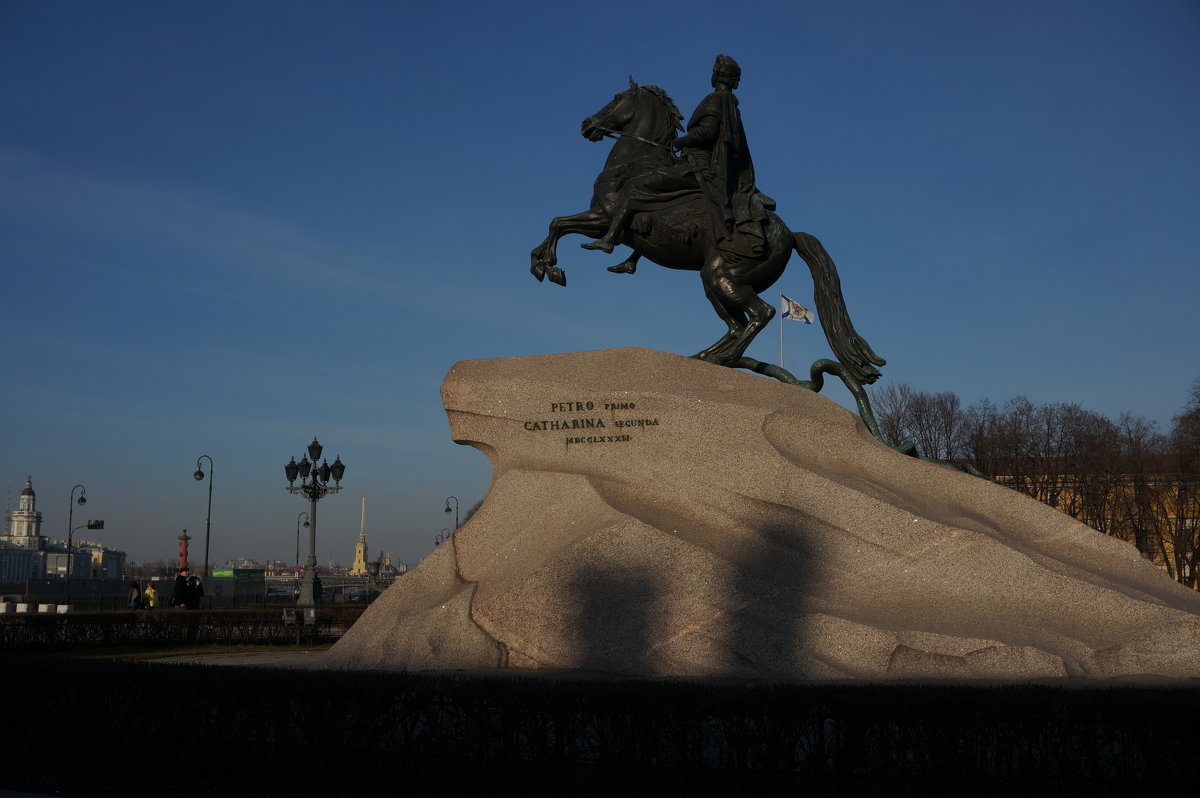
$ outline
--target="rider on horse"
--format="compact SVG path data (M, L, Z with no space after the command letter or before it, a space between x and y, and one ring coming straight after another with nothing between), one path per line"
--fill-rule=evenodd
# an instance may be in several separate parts
M716 58L711 81L714 91L700 102L688 123L686 134L673 140L670 146L683 151L687 159L667 168L652 169L625 182L615 195L609 230L598 240L582 244L584 249L596 249L611 253L634 212L655 210L684 194L700 191L705 197L714 242L725 256L754 257L763 251L763 223L776 203L756 190L753 165L746 141L737 101L732 91L739 86L741 71L735 60L725 55Z

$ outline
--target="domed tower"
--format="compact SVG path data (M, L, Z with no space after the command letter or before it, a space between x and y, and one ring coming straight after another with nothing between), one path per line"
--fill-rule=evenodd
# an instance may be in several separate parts
M20 494L18 508L10 514L8 532L2 539L7 543L24 548L41 549L45 547L45 540L40 533L42 518L41 513L36 510L36 495L31 483L31 477L27 477L25 485Z

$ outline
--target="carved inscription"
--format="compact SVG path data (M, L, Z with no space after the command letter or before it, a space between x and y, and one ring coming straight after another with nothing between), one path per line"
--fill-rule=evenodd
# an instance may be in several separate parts
M639 414L636 402L624 402L587 400L551 402L548 407L548 418L523 421L525 431L541 433L559 433L566 446L617 443L628 443L635 439L634 430L661 426L658 417L648 417L643 413Z

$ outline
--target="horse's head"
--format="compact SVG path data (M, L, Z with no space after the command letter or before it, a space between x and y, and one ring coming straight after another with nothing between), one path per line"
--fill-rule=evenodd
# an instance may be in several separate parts
M625 132L641 136L657 143L664 143L674 136L675 131L681 128L682 116L673 102L662 89L655 86L638 86L630 76L630 88L618 94L604 107L584 120L581 126L581 134L590 141L598 141L607 133Z

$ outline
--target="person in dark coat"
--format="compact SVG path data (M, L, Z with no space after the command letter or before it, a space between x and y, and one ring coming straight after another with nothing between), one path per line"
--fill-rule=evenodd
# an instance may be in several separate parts
M185 603L188 609L199 609L204 592L200 579L195 576L189 576L185 592Z
M168 603L169 607L182 608L186 607L187 585L187 580L190 573L189 569L185 566L178 571L172 591Z
M137 580L132 580L130 584L127 607L128 609L133 610L141 609L142 605L142 592L139 584Z
M755 182L755 174L734 90L738 88L741 76L740 66L729 56L719 54L714 65L711 84L715 90L701 101L687 124L687 133L673 141L671 147L682 150L698 164L697 178L708 201L714 239L721 250L745 257L755 257L761 254L764 242L763 223L767 218L767 211L774 208L774 201L758 192Z

